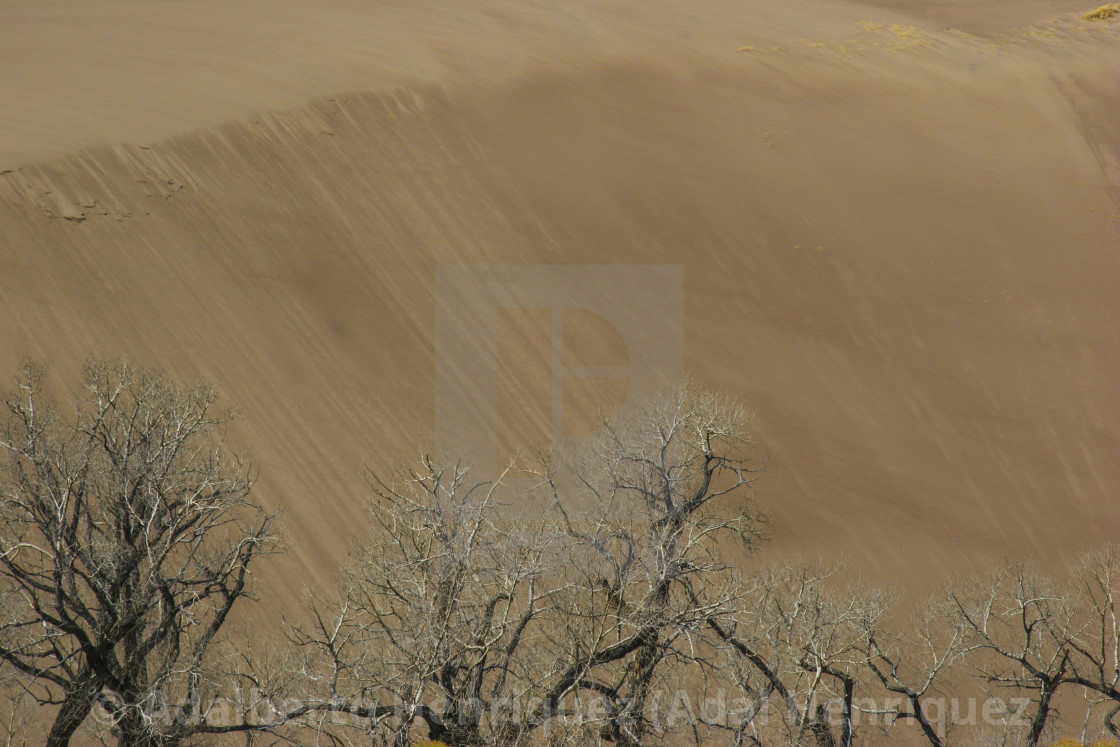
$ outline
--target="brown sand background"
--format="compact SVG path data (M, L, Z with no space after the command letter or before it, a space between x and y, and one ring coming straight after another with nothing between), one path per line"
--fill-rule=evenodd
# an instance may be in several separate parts
M289 553L260 569L265 612L291 612L306 584L329 584L348 537L364 523L364 467L389 468L433 440L434 275L442 264L671 264L685 267L685 365L699 384L720 389L752 406L771 461L758 496L775 514L773 553L846 554L861 571L921 593L947 577L1032 553L1050 561L1120 532L1120 37L1120 22L1083 22L1088 1L945 2L814 0L473 0L464 3L153 0L148 2L4 0L0 14L0 368L6 378L24 355L50 358L62 388L86 356L125 355L184 377L214 376L244 416L232 435L260 468L262 497L286 506ZM539 384L548 371L547 319L529 312L502 316L504 440L544 432ZM590 322L571 353L588 361L616 346Z

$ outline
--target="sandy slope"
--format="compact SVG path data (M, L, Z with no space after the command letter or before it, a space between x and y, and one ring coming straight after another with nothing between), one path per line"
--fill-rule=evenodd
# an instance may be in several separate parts
M264 494L287 505L292 552L261 574L276 609L290 606L306 582L328 582L345 539L363 519L363 466L388 466L434 438L435 269L446 264L664 264L684 267L684 366L704 385L718 387L754 406L771 461L759 495L777 515L775 552L845 553L874 575L925 589L947 574L1033 551L1052 558L1120 531L1120 379L1120 231L1118 26L1078 21L1079 4L1023 3L980 12L976 3L925 5L922 17L908 18L906 4L599 2L479 3L438 13L407 3L155 3L41 4L12 0L0 15L0 300L0 369L10 371L22 355L48 356L69 376L84 356L124 354L187 376L216 376L245 415L235 434L260 466ZM504 433L544 433L549 345L539 343L549 321L531 313L505 318L502 413L524 413ZM587 361L617 347L593 327L571 353Z

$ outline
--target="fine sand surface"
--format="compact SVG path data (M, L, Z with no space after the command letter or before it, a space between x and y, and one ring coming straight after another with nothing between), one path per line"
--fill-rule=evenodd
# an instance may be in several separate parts
M870 576L926 591L952 573L985 569L1005 557L1059 558L1120 530L1120 21L1084 22L1093 2L761 0L482 0L442 5L397 0L96 2L5 0L0 10L0 367L5 378L23 356L49 357L62 388L86 356L125 355L184 377L214 376L244 416L231 434L259 466L261 496L286 507L290 552L260 568L266 612L290 612L305 585L329 584L348 538L364 523L364 468L388 469L434 441L436 401L435 278L443 265L672 265L683 269L683 369L753 408L770 463L757 495L775 516L773 553L844 554ZM498 314L499 445L548 433L552 315L531 310ZM562 352L579 366L633 362L598 316L571 312ZM587 418L591 391L614 403L626 389L616 379L569 390L569 424Z

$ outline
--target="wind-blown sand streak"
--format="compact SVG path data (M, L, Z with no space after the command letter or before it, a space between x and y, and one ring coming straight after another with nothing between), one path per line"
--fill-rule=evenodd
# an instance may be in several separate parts
M125 354L184 376L215 376L245 415L233 434L260 467L262 492L287 506L291 553L261 572L269 611L293 607L303 584L329 583L348 536L363 522L363 466L390 467L433 439L433 274L443 264L671 264L685 267L685 366L699 380L753 406L771 460L758 497L776 513L774 552L845 553L869 574L925 590L949 573L1032 552L1051 558L1120 532L1120 381L1119 58L1116 24L1087 24L1071 13L1041 24L1036 6L1018 6L1022 19L969 16L976 35L871 6L840 3L759 5L644 3L641 23L627 21L623 5L490 3L431 17L393 4L298 7L219 4L99 5L90 24L13 4L0 101L0 369L11 371L21 355L49 356L64 382L85 356ZM106 88L64 79L73 68L114 74L116 98L94 101ZM534 399L533 382L506 371L513 398ZM42 54L44 40L79 45L69 58ZM522 365L539 371L544 352L528 350Z

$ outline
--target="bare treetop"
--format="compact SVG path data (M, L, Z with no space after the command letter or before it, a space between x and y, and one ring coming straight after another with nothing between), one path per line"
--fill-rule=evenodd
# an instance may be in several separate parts
M145 700L180 697L206 684L210 648L236 602L250 593L250 563L274 546L270 518L251 497L253 480L247 466L221 444L220 429L230 416L216 411L217 390L208 383L186 388L160 375L122 362L87 364L72 419L67 419L43 398L44 368L27 364L7 400L0 430L0 574L6 601L0 626L0 659L31 679L31 691L40 702L61 704L47 743L65 744L97 702L110 711L125 744L147 744L156 736L141 714ZM159 735L165 745L207 728L205 723L189 723L189 697L180 722Z

